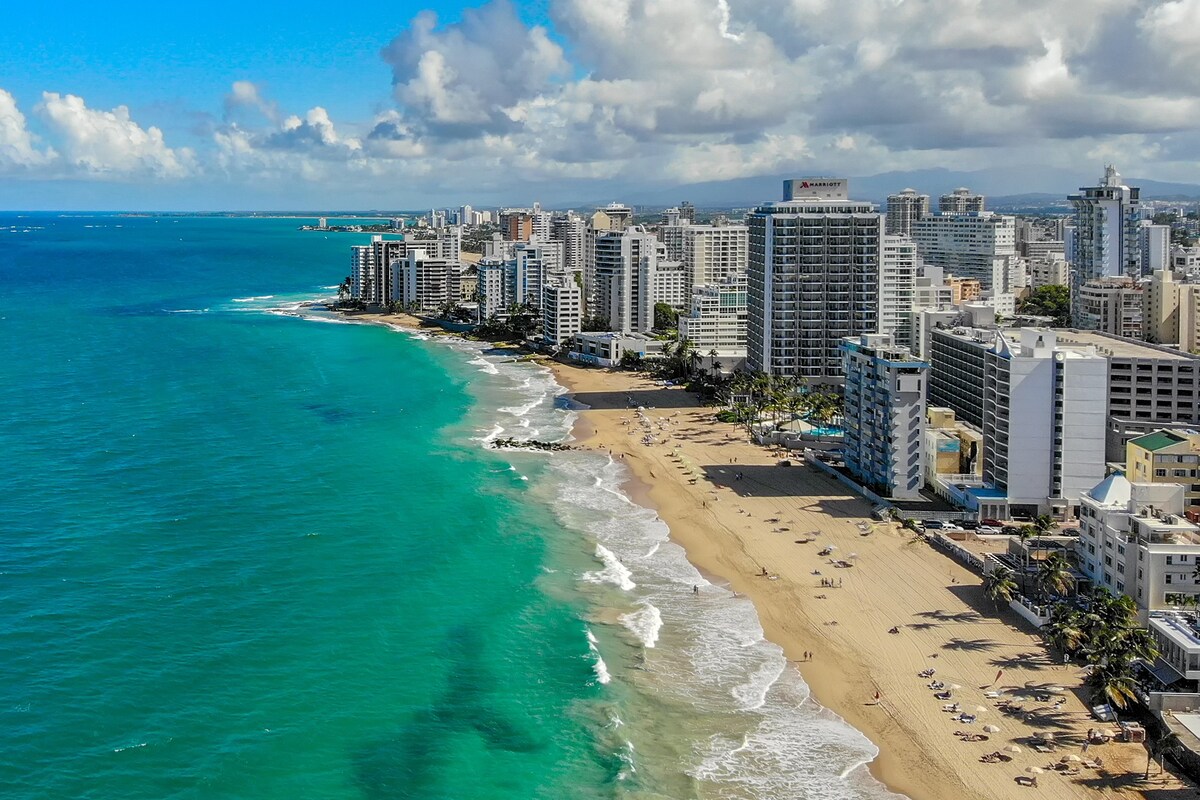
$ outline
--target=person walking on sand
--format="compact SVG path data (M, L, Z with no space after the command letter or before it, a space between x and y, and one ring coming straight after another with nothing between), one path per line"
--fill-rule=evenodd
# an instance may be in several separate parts
M693 592L694 596L699 594L699 586L697 585L693 585Z

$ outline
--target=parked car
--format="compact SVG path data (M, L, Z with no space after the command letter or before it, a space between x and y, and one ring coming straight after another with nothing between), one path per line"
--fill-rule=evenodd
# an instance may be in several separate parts
M1006 525L1001 527L1001 533L1003 534L1012 536L1019 535L1021 529L1017 526L1010 525Z
M926 520L923 527L927 530L939 530L948 527L946 523L940 520Z
M981 520L981 525L994 527L998 528L1002 528L1002 522L996 519L990 518L985 518Z
M981 524L973 520L962 520L957 523L958 527L959 527L965 530L976 530Z
M976 529L976 533L982 535L997 535L1002 533L1002 529L999 527L985 524L980 526Z

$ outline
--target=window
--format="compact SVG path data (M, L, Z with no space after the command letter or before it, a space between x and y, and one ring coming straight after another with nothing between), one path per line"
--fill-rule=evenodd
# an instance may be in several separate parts
M1089 544L1088 543L1087 548L1089 554L1095 555L1096 551L1095 545Z
M1166 477L1166 469L1154 469L1154 473L1156 477Z
M1166 564L1171 566L1174 562L1173 561L1173 555L1168 554L1167 556L1166 554Z
M1184 469L1173 469L1173 477L1188 477L1188 470Z
M1112 566L1112 560L1110 556L1105 556L1104 561L1105 565L1108 566Z
M1165 578L1165 583L1169 585L1172 584L1172 577L1173 577L1171 573L1166 573Z

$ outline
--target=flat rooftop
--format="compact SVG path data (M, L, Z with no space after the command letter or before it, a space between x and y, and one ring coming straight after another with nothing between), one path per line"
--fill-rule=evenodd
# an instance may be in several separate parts
M1158 631L1167 637L1185 652L1192 652L1200 650L1200 634L1192 622L1190 614L1179 612L1151 612L1148 622L1149 627Z
M1059 343L1069 344L1090 345L1095 347L1099 353L1112 357L1188 361L1200 361L1200 356L1191 355L1172 348L1150 344L1132 339L1108 335L1094 331L1083 331L1071 329L1055 329Z

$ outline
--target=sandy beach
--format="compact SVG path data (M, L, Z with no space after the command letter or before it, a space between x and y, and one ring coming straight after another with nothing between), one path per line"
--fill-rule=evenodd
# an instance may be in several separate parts
M1080 669L1053 663L1033 631L1010 611L998 612L983 595L980 578L894 524L870 523L870 505L807 464L780 468L767 450L748 442L743 429L714 421L712 409L698 408L693 394L656 385L641 375L546 362L577 401L587 406L574 431L581 446L607 450L624 461L634 476L626 491L660 514L693 563L714 581L753 599L768 638L782 646L820 701L867 735L882 751L869 769L890 788L917 800L975 797L1095 798L1101 791L1151 797L1186 786L1153 765L1149 782L1142 780L1148 753L1142 744L1083 745L1088 729L1112 729L1087 714ZM1026 739L1036 732L1050 732L1058 744L1051 752L1035 752ZM954 703L977 719L966 725L944 706ZM943 681L951 700L937 699L931 681ZM979 757L999 751L1012 760L985 764ZM1006 700L1023 705L1022 713L1007 713L997 706ZM986 736L986 741L961 741L955 731ZM1066 758L1075 775L1053 771ZM1083 766L1082 760L1098 758L1102 767ZM918 676L927 669L937 670L933 678Z

